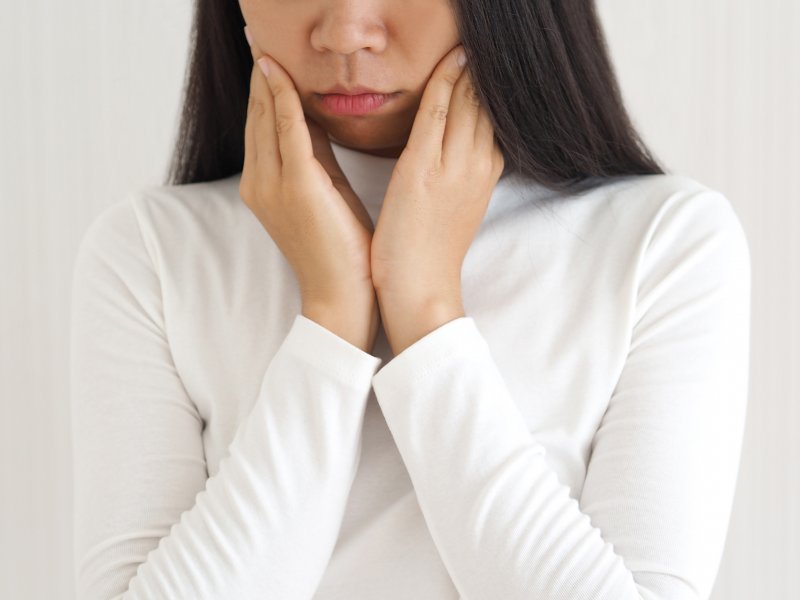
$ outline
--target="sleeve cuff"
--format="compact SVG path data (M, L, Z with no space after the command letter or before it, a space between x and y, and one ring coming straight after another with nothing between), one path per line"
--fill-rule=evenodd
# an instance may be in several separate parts
M410 345L381 368L372 378L373 386L383 388L387 387L396 389L400 387L426 378L439 369L447 362L456 359L465 353L472 352L487 345L472 317L464 316L447 322Z
M284 342L285 351L344 383L360 387L364 381L370 381L383 360L358 348L311 319L298 313Z

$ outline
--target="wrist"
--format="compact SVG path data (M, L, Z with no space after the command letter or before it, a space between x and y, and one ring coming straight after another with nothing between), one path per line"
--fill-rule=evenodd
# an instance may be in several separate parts
M373 293L371 298L362 299L351 297L346 299L321 301L319 300L303 301L301 311L304 316L316 322L344 340L370 354L376 336L379 322L379 310Z
M378 295L378 300L381 317L389 344L395 356L420 339L449 321L465 316L465 312L460 298L436 296L411 298L402 301L395 297L387 297Z

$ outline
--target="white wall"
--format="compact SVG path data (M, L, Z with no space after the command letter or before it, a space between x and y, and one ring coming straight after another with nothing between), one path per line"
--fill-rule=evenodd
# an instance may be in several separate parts
M0 288L0 598L18 599L71 598L71 448L68 395L68 328L70 276L76 247L93 216L134 188L163 181L175 127L186 52L191 3L172 0L3 1L0 16ZM713 599L800 598L800 441L793 434L800 426L800 329L797 313L800 274L797 232L800 228L800 41L800 7L789 0L670 0L598 0L628 106L646 141L671 168L723 191L734 205L749 236L753 265L753 305L750 401L743 460L728 542Z

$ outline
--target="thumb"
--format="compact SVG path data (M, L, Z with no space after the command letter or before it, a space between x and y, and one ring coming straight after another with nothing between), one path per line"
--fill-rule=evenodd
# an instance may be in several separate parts
M374 231L374 226L368 212L361 201L357 196L335 157L327 131L307 115L306 120L311 139L314 156L323 167L330 177L334 186L340 193L362 225L370 232Z
M327 131L312 119L306 115L306 123L310 134L312 145L314 155L332 177L346 179L337 161L333 152Z
M353 190L338 162L333 151L327 131L311 118L306 115L306 122L311 139L313 152L314 156L323 167L330 177L335 187L342 193L346 192L353 195Z

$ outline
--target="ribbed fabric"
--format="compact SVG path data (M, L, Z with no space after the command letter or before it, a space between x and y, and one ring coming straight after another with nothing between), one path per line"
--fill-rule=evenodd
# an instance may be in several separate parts
M564 197L511 176L501 178L461 273L465 317L449 321L393 357L382 329L369 354L302 315L296 278L279 249L238 196L238 176L210 183L143 188L107 208L95 219L82 240L73 272L71 358L75 494L75 563L77 599L311 599L696 600L709 598L723 549L738 468L747 401L750 307L750 258L745 234L727 198L690 178L670 175L623 178L582 196ZM375 222L395 161L334 145L335 155Z

